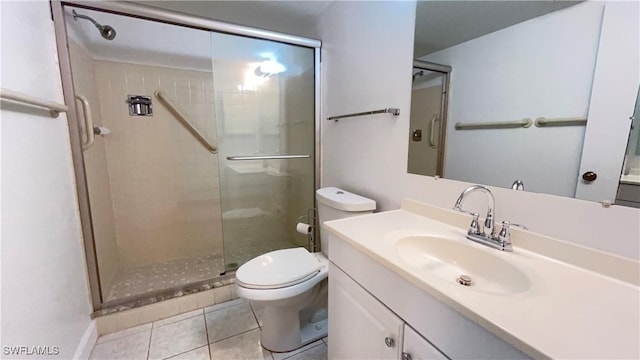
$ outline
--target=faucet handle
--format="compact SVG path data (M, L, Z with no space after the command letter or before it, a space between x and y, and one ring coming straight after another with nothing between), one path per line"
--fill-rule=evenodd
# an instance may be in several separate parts
M502 228L499 233L498 238L498 240L502 242L504 244L511 244L511 236L510 231L509 229L512 224L508 221L506 220L502 222Z
M470 222L468 233L470 234L477 235L481 234L481 232L479 226L479 214L477 213L469 213L473 218L471 224Z

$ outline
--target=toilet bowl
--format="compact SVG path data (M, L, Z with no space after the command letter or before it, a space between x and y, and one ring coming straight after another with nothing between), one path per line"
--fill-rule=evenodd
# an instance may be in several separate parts
M327 281L329 262L327 258L328 250L326 235L321 227L321 252L311 253L302 247L272 251L252 259L241 266L236 273L236 285L237 295L248 300L255 305L264 307L264 316L262 320L261 343L265 349L275 352L285 352L292 351L327 335ZM371 213L375 208L375 201L332 187L317 190L319 224L325 221Z

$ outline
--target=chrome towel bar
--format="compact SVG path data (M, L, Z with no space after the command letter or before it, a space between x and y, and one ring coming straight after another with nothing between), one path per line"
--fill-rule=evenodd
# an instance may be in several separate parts
M290 159L295 159L310 158L310 155L261 155L257 156L230 156L226 159L231 161L254 160L268 160L275 159L279 160Z
M464 130L487 129L495 129L518 128L522 127L526 128L530 127L533 123L530 118L525 118L525 119L513 121L493 122L471 123L462 123L458 122L454 125L456 130Z
M208 150L215 155L217 152L217 148L209 142L203 134L191 124L191 123L175 106L165 95L161 90L156 90L154 93L155 97L162 102L165 106L194 137Z
M364 112L348 114L344 115L333 116L327 117L327 120L332 120L336 121L343 118L362 116L369 115L387 113L389 113L397 117L400 113L400 109L398 108L386 108L384 109L376 110Z
M66 105L37 98L7 89L0 89L0 99L7 100L50 110L51 116L54 117L58 117L59 113L69 111Z

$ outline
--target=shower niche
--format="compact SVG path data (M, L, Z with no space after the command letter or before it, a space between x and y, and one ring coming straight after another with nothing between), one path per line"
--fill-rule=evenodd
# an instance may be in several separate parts
M94 308L98 310L150 298L212 287L233 276L233 270L255 256L271 250L308 245L306 236L295 232L295 219L314 206L314 192L316 188L316 48L199 29L102 11L98 9L65 5L64 12L74 96L78 99L76 119L82 149L74 149L74 157L81 159L83 166L75 168L85 179L89 212L81 213L83 223L90 223L90 234L85 234ZM86 131L94 128L109 129L102 137ZM139 34L145 34L145 44L139 44Z

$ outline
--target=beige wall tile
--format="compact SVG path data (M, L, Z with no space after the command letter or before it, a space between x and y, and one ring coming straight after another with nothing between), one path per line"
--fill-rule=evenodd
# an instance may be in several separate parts
M164 107L157 99L153 98L154 117L129 117L125 101L127 94L153 96L154 91L160 88L188 115L193 124L209 136L211 142L216 143L214 111L212 104L205 105L205 90L213 80L211 73L102 61L95 61L97 83L109 83L110 87L100 87L100 97L108 99L100 109L103 118L109 118L112 135L106 141L106 152L112 185L114 217L121 263L124 268L129 268L222 251L222 232L218 190L218 168L217 157L204 149Z

